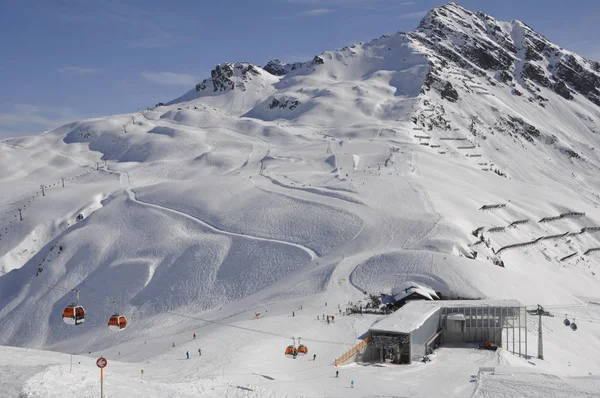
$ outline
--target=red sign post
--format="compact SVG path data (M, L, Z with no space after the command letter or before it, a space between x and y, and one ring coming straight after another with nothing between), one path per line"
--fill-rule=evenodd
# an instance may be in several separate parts
M96 364L100 370L100 377L101 393L100 397L103 398L103 370L105 366L106 368L107 362L106 358L102 357L101 357L97 359Z

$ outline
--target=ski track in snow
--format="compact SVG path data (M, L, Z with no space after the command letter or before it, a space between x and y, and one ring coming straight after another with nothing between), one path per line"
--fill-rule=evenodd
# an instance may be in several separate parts
M312 261L318 257L315 251L305 246L299 244L273 239L265 238L244 234L227 231L216 227L199 218L180 211L163 206L143 201L137 198L133 189L127 187L126 191L130 199L135 202L164 211L170 212L195 221L215 232L226 235L240 237L255 240L292 246L300 249L306 252L310 257Z
M502 268L494 262L499 247L598 225L598 109L576 84L567 84L570 100L521 72L536 69L554 85L559 62L572 60L584 72L597 75L598 67L544 40L520 22L499 22L451 3L427 15L418 31L385 36L336 51L327 51L278 77L247 63L223 64L224 86L207 79L207 91L192 89L179 99L147 111L71 123L44 135L0 141L2 249L1 267L18 270L0 280L0 331L23 348L0 347L0 396L77 398L97 395L96 356L105 354L110 363L106 372L106 397L363 397L470 397L483 398L567 396L599 397L600 313L598 293L598 257L581 253L600 246L599 234L579 234L501 253ZM528 317L526 360L501 349L493 353L468 345L442 345L428 362L399 367L386 364L348 364L335 379L332 363L383 315L345 316L336 312L348 303L368 300L364 293L383 293L408 280L427 283L444 293L467 297L517 298L526 304L543 303L556 316L543 319L545 361L536 360L537 318ZM103 297L134 292L138 283L145 289L127 303L130 329L110 335L101 311ZM83 327L66 328L58 316L71 294L54 289L77 285L83 276L88 317ZM490 227L507 225L518 219L537 220L570 211L585 213L585 217L544 224L533 222L497 233L488 233ZM121 170L103 169L58 189L56 177L74 175L103 158ZM286 359L282 353L291 338L300 336L317 358ZM30 348L66 349L85 346L102 351L74 357L73 373L68 367L69 355ZM47 197L33 204L33 191L46 181L52 181ZM472 231L481 226L489 243L477 245ZM458 94L454 102L439 95L445 83ZM481 60L511 64L505 69L481 68ZM16 207L27 203L24 222L16 222ZM578 320L577 333L562 324L563 317ZM482 204L507 204L505 209L480 211ZM66 245L62 255L48 253L54 244ZM41 264L48 269L39 278L32 276ZM323 315L336 314L335 323L324 323ZM137 198L154 187L148 202ZM508 53L496 59L495 51L504 46ZM480 367L496 367L493 373L480 372ZM118 182L101 174L119 174ZM192 197L201 186L203 197ZM192 355L201 346L203 357ZM81 212L84 221L72 221Z

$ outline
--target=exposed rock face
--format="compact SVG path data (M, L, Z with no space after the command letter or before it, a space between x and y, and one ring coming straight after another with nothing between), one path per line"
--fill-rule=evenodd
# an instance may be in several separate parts
M292 71L302 68L309 68L318 65L324 64L324 59L319 56L315 56L311 61L307 62L297 62L289 64L281 62L280 60L276 59L270 61L262 68L266 71L276 76L283 76L287 74Z
M566 99L571 100L578 94L600 106L600 64L587 60L555 45L520 21L500 22L485 14L472 12L454 3L450 3L433 9L425 16L416 30L407 36L431 50L435 66L439 68L450 62L478 76L484 76L489 72L495 72L496 80L507 85L514 81L524 81L523 86L531 92L534 101L539 99L535 93L540 86L551 90ZM448 100L456 100L453 95L449 95L443 82L433 85L433 77L428 80L428 85L436 89L440 94L445 91L444 98ZM542 106L544 100L539 100Z
M301 104L301 102L297 100L291 99L280 99L274 98L268 106L271 109L277 108L293 110L294 109L299 105Z
M203 82L196 85L196 91L202 91L212 86L213 92L232 90L237 86L245 91L245 87L243 83L249 81L254 76L258 75L259 73L254 65L247 63L237 63L233 64L229 63L224 63L216 66L211 72L211 78L203 80Z

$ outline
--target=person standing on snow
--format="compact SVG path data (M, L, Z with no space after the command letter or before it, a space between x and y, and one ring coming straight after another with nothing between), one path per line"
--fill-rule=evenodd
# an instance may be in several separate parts
M313 361L316 361L316 354L313 354Z
M186 356L188 360L190 358L189 353L189 351L186 351Z
M354 388L354 382L352 379L351 384L351 388Z
M338 378L339 376L339 370L336 370L336 374L335 377Z
M193 335L193 339L196 339L196 334L194 333Z
M198 352L200 357L202 354L201 355L201 350L199 347Z

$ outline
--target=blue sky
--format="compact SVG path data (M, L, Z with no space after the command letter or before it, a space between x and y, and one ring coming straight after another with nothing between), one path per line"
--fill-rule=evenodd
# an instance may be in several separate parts
M0 0L0 138L43 132L70 121L82 118L129 112L175 98L209 75L211 69L220 62L246 61L261 65L274 58L286 61L308 60L315 54L398 31L408 31L416 27L427 10L446 2L434 0L231 0L224 1L204 0L139 1L112 0ZM520 19L559 45L593 59L600 60L600 12L600 0L463 0L458 3L474 11L481 10L501 20Z

